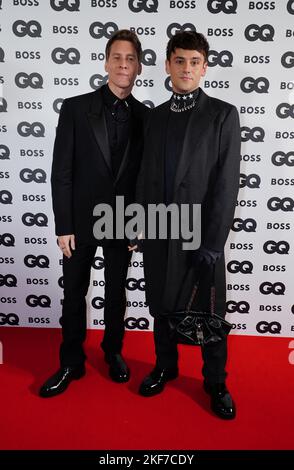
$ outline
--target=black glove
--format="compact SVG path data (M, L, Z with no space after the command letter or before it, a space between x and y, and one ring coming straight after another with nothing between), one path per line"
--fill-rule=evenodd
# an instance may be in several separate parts
M134 250L133 251L142 253L143 251L143 239L139 239L136 237L135 239L129 240L129 245L132 247L136 245L137 245L137 248Z
M222 255L222 252L217 251L210 249L205 248L202 244L199 249L194 251L193 254L193 263L196 269L199 269L201 264L203 263L207 266L213 266L216 262Z

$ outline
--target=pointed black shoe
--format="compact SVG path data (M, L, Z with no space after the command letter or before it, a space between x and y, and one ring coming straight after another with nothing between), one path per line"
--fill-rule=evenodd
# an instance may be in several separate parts
M152 396L161 393L164 389L165 385L167 381L172 380L178 377L178 368L163 368L155 367L149 375L145 377L145 378L141 384L139 390L139 394L146 397Z
M85 368L84 364L79 366L74 366L62 367L52 376L48 379L40 389L39 395L44 398L52 397L64 392L67 388L71 381L79 379L85 375Z
M120 383L126 382L129 380L130 376L130 372L128 367L124 360L120 354L105 354L105 362L110 365L109 366L109 375L113 381Z
M236 415L236 407L234 402L227 388L226 387L225 383L210 384L210 383L204 380L204 390L210 395L211 399L211 409L216 415L222 419L229 420L234 419Z

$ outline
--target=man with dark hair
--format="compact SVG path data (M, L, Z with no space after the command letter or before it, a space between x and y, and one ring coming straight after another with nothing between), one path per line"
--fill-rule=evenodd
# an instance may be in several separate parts
M195 251L183 250L181 239L143 239L143 250L146 285L146 299L154 319L154 338L157 361L155 368L142 382L139 392L144 396L151 396L162 392L166 382L178 376L178 354L176 341L170 334L167 314L186 309L194 286L198 282L197 295L192 309L207 312L211 307L211 292L215 292L215 311L224 317L226 311L224 246L232 223L236 203L239 181L240 147L240 130L238 113L235 107L228 103L208 96L199 88L200 79L206 74L209 45L202 34L184 31L177 34L171 38L167 46L166 69L171 78L173 93L170 100L151 111L145 137L145 147L137 189L137 201L146 207L150 204L189 204L201 204L201 246ZM231 419L235 417L235 405L225 383L226 373L227 343L225 338L218 343L202 347L204 387L211 397L211 408L220 418Z
M96 91L64 100L60 114L54 148L51 182L54 214L59 247L63 254L64 296L61 319L63 339L60 349L60 369L40 388L40 396L51 397L65 391L71 381L82 377L85 373L85 354L82 346L86 336L86 296L89 286L91 266L95 256L97 245L102 245L104 258L105 294L104 314L105 330L101 346L104 352L105 360L109 365L109 375L115 382L126 382L129 378L129 370L121 355L124 332L124 317L126 305L125 284L130 255L127 249L127 240L106 240L98 241L93 235L94 218L93 209L99 203L109 204L115 210L115 196L124 196L126 205L134 201L135 186L142 152L142 139L143 118L147 108L136 100L131 94L135 79L141 72L141 44L136 35L128 30L119 30L107 42L105 69L108 74L108 83Z

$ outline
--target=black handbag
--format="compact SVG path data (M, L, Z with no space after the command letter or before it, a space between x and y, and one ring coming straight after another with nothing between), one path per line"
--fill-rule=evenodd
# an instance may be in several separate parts
M211 294L210 298L211 302L211 312L195 311L190 309L198 289L198 284L195 285L188 305L186 310L174 312L167 314L171 337L178 343L192 345L199 345L201 346L214 344L224 339L226 335L231 331L232 324L225 320L218 314L214 313L215 299L215 287L211 285Z

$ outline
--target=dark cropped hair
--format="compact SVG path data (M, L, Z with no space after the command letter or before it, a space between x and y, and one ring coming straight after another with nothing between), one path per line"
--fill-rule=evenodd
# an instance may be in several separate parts
M120 40L127 41L131 42L134 46L138 59L139 62L141 62L142 48L141 43L137 36L134 32L131 31L126 29L122 29L115 32L108 41L105 48L106 60L108 60L110 54L110 50L113 43L116 41Z
M166 54L166 58L170 62L171 54L175 52L176 48L179 48L187 50L196 50L203 54L205 62L207 62L208 58L209 44L207 40L203 34L193 31L183 31L177 33L171 37L167 45Z

